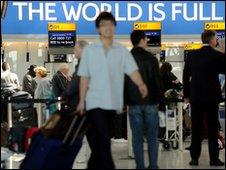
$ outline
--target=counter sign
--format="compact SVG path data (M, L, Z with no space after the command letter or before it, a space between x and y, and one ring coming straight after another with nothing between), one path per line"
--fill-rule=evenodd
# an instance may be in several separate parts
M76 36L76 24L74 23L48 23L48 33L49 43L49 47L60 47L58 46L67 47L73 47L75 46Z
M161 30L161 22L135 22L134 25L134 30Z
M146 35L148 39L148 46L153 47L161 47L161 22L135 22L134 25L134 30L144 30Z
M206 22L205 25L205 30L225 30L225 22Z

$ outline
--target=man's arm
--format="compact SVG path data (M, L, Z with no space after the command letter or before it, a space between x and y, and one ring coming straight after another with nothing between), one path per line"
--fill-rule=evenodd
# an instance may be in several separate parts
M138 70L135 71L131 74L129 76L133 82L137 85L142 96L144 99L148 94L148 90L142 79L142 78Z
M85 107L85 100L86 94L88 90L89 78L90 78L89 63L89 55L90 57L89 48L87 47L85 47L83 51L79 66L77 75L80 76L79 89L79 103L76 110L81 115L85 114L84 113Z
M84 114L85 106L85 99L88 88L89 78L84 76L81 76L80 78L79 93L79 97L80 97L78 106L77 107L77 113L78 111L80 115Z
M183 74L183 85L184 83L183 89L185 102L188 103L189 101L190 94L190 90L191 82L190 83L191 75L191 56L192 58L191 54L189 54L185 62L185 64Z
M142 79L142 78L138 70L138 67L131 53L126 49L124 52L125 52L124 69L124 73L128 75L133 82L137 85L142 96L144 99L148 94L148 90Z
M14 83L15 84L16 84L19 89L20 87L19 79L17 75L17 74L14 73L14 81L13 79Z

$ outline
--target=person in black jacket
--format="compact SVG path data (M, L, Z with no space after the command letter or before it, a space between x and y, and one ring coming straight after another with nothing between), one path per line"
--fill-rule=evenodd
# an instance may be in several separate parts
M33 70L38 66L36 65L29 65L31 66L27 69L29 70L25 75L23 78L22 90L27 92L31 94L33 97L34 95L35 89L33 85L32 84L33 80L36 75L35 71Z
M221 73L225 74L225 58L224 54L214 49L217 45L216 32L208 30L203 32L201 37L203 43L203 47L190 53L185 63L183 79L184 85L184 97L186 102L190 102L191 106L192 128L192 137L190 154L192 159L189 165L198 165L198 161L201 153L201 147L203 123L206 119L208 127L208 138L210 161L210 166L222 166L225 164L220 161L219 157L218 138L218 105L221 100L221 89L219 81L218 76Z
M181 82L179 80L172 72L173 67L172 66L169 62L163 62L160 68L160 72L161 78L163 85L163 94L165 94L167 95L164 96L170 98L175 98L179 97L179 95L183 88L183 86ZM165 125L164 127L159 127L159 133L158 138L164 141L165 141L164 139L166 131ZM165 115L166 108L166 104L165 102L161 102L159 108L161 111L165 111L163 112L161 112ZM170 103L170 106L174 106L178 104L176 103ZM169 93L167 92L170 92L167 90L173 90ZM169 107L169 104L168 105Z
M152 53L151 53L146 50L147 44L147 39L144 31L133 31L131 34L131 40L134 47L131 52L138 66L141 75L144 82L147 86L150 92L148 96L144 98L142 98L136 85L126 75L125 82L125 99L126 103L129 107L129 115L130 123L132 131L132 138L133 148L135 156L136 164L137 169L145 169L144 165L143 148L143 141L144 129L147 137L148 146L149 160L149 168L157 169L158 145L158 139L157 141L158 133L159 120L158 113L158 104L162 96L162 86L159 69L159 64L157 58L154 57Z
M183 85L182 84L176 76L172 73L172 69L173 69L171 64L167 62L165 62L161 65L160 69L160 73L162 78L163 86L163 88L164 92L165 92L170 89L174 89L179 91L183 89Z
M70 80L70 77L68 75L69 71L69 67L68 64L64 63L62 64L61 64L59 69L54 75L52 79L52 81L53 91L56 97L62 97L63 92L65 91L68 84Z

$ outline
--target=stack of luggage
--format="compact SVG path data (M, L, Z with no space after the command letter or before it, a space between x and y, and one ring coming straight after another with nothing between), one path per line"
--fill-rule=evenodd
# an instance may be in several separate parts
M54 113L50 118L44 126L34 135L29 149L24 160L23 161L20 167L22 169L57 169L55 168L64 169L72 169L73 163L82 145L83 138L90 125L87 120L85 116L79 116L74 113L63 115L59 113Z
M25 153L29 146L31 138L34 132L38 130L37 125L37 113L35 108L34 108L32 103L11 103L11 105L8 104L7 101L9 97L13 100L17 100L22 101L25 99L30 99L32 98L30 94L24 91L21 91L14 87L14 86L8 84L6 85L1 85L1 150L7 150L11 153ZM6 152L1 152L1 156L4 156ZM11 126L9 126L9 122L8 121L12 122ZM5 158L2 163L3 165L5 160ZM10 112L8 111L11 110Z

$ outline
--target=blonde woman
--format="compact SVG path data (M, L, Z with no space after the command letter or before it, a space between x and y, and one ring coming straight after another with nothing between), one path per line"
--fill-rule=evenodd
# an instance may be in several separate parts
M46 68L45 68L41 66L35 69L36 75L35 82L36 80L37 86L34 94L34 98L37 99L51 99L53 98L52 91L52 87L51 82L49 78L47 78L47 72ZM52 113L56 110L55 107L56 109L55 105L50 105L50 108L49 106L48 111L50 112L47 112L47 108L45 104L42 104L42 111L47 120L49 116L49 113L51 114Z
M35 99L47 99L49 95L48 95L50 91L51 87L51 84L50 79L47 78L47 72L46 68L45 68L41 66L35 69L36 76L36 80L35 80L37 84L37 85L34 96Z

